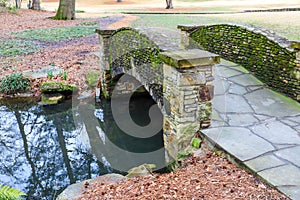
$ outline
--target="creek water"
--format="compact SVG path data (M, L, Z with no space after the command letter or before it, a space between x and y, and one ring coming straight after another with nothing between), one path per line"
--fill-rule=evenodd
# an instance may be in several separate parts
M139 138L133 137L123 132L117 125L112 114L110 101L103 101L97 104L92 99L79 103L75 103L70 99L58 105L52 106L40 106L33 102L27 101L6 101L0 102L0 184L16 188L28 194L27 199L53 199L69 185L81 181L99 176L105 174L115 172L124 173L124 169L137 166L137 164L150 163L159 164L164 162L162 131L148 138ZM147 110L155 103L150 96L142 95L131 98L129 107L131 116L134 121L141 126L147 125L150 121ZM160 152L155 156L148 159L135 160L136 155L154 151ZM111 144L118 147L122 152L115 151ZM121 167L116 167L116 163Z

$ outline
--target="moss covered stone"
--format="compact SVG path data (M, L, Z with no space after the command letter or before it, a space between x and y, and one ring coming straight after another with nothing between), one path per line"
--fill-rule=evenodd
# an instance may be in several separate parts
M64 95L57 93L55 94L43 94L41 100L42 104L45 105L52 105L57 104L63 101L65 97L64 96Z
M97 86L98 81L100 74L101 73L97 70L93 70L89 71L86 75L86 79L89 86L93 87Z
M43 82L40 86L40 91L43 93L61 93L70 92L74 92L78 90L76 86L71 84L69 84L65 82L59 82L54 81L50 82Z
M237 25L219 24L218 25L200 26L194 31L190 33L190 37L197 42L199 46L205 50L218 54L225 59L234 62L243 66L258 78L273 89L299 101L296 97L300 95L299 77L295 72L297 67L296 54L299 48L299 41L293 41L288 45L287 39L279 37L273 33L257 28L251 28ZM295 48L292 50L287 48Z

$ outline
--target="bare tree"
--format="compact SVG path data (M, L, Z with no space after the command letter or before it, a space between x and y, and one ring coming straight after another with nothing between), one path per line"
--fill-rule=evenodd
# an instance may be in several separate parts
M40 1L41 0L31 0L33 1L29 0L28 7L28 9L39 10L41 10Z
M173 7L172 0L166 0L167 7L165 8L168 9L173 9Z
M16 8L20 9L21 8L21 4L22 0L15 0L16 6Z

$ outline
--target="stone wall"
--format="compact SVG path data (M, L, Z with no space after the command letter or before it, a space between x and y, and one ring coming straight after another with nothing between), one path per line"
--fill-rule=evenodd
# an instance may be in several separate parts
M192 41L197 43L203 49L218 54L223 58L242 65L270 87L279 92L283 93L292 98L300 102L300 50L299 46L300 42L294 41L290 41L277 35L273 32L252 26L242 26L238 25L218 24L220 25L202 26L179 26L184 35L189 35L191 39L189 45L195 45Z

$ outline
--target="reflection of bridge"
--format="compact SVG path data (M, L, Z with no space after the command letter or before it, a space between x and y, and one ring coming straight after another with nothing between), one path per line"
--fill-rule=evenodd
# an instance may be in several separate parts
M168 37L173 33L169 31L166 35L166 30L157 30L153 29L149 30L124 28L117 30L98 30L101 48L101 54L100 59L102 79L102 93L108 96L112 92L115 82L112 80L122 74L128 74L136 78L146 89L157 103L164 116L163 122L164 137L164 141L168 156L166 156L167 162L177 158L178 153L182 153L189 144L192 138L197 131L203 127L209 126L212 111L211 102L213 90L213 79L212 70L214 65L220 61L217 55L197 49L185 50L181 45L179 34L173 34L174 37ZM118 83L113 93L122 94L131 93L131 90L136 87L132 81L123 81Z

